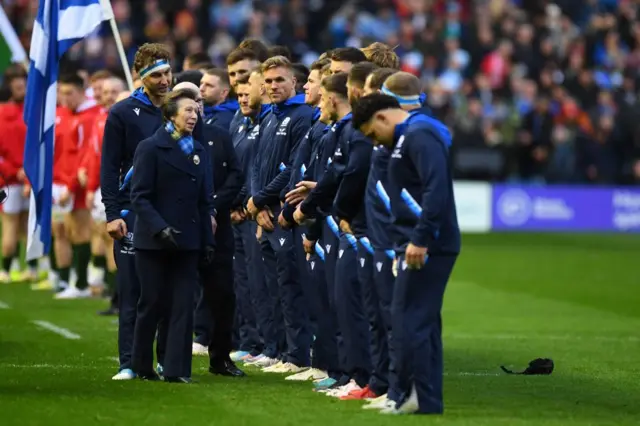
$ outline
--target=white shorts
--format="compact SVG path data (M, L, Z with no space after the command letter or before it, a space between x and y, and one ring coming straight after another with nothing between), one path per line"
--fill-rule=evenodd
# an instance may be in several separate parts
M23 197L24 184L12 184L7 187L7 198L3 205L3 209L4 213L11 214L18 214L25 211L28 211L29 207L30 201L29 197Z
M68 202L65 206L61 206L58 201L58 200L66 187L63 185L55 184L54 182L52 189L52 197L53 201L52 210L52 221L57 222L62 222L65 216L70 213L73 209L74 203L74 196L72 193Z
M100 188L95 192L94 199L94 204L92 210L92 217L94 221L102 223L106 222L106 212L105 207L102 201L101 192Z

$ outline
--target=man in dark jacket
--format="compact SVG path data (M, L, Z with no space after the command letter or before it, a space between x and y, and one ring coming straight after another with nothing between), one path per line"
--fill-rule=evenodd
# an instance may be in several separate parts
M262 239L263 255L266 269L278 270L278 279L287 340L287 352L278 368L273 367L272 371L297 373L310 366L310 349L312 338L305 299L301 286L297 269L295 246L292 232L281 228L276 219L281 211L280 194L289 181L298 146L310 127L313 113L313 109L304 103L304 96L295 94L295 80L291 63L286 58L277 56L264 61L261 68L265 87L274 106L271 112L260 125L260 133L253 168L251 187L252 196L247 203L247 209L262 229Z
M395 407L388 410L399 413L441 414L443 410L442 384L443 370L441 323L441 310L445 288L460 250L460 232L457 221L452 178L448 155L451 140L450 133L440 122L422 114L405 112L394 97L381 94L372 94L359 100L354 109L354 126L392 151L389 162L387 189L395 228L396 274L393 299L392 318L393 335L397 358L398 388L401 394ZM417 358L425 361L416 363Z
M131 354L140 286L135 266L133 244L135 214L131 209L129 191L125 175L131 168L135 151L139 142L153 135L162 125L162 115L160 109L164 96L168 93L172 79L169 50L161 44L145 44L137 51L134 62L134 68L142 80L143 86L135 91L129 98L118 103L111 108L105 126L101 163L101 181L100 185L107 218L107 230L111 237L115 239L115 255L118 268L117 275L117 283L119 299L119 311L118 346L121 371L112 378L116 380L130 380L136 376L131 369Z

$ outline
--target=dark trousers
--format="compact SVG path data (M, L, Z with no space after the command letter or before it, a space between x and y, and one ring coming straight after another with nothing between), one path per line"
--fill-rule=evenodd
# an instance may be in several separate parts
M294 241L294 246L298 270L298 279L301 285L302 293L305 303L308 308L308 314L310 331L313 336L316 332L316 310L310 305L315 302L313 300L315 290L314 290L309 270L309 266L303 244L303 239L305 236L305 228L296 226L292 230Z
M284 230L276 224L273 232L263 232L261 243L262 253L266 270L275 270L277 276L279 303L282 310L282 315L286 340L286 354L282 356L284 362L290 362L299 366L310 366L310 350L312 342L312 335L310 329L308 311L299 278L295 246L293 239L293 232L289 230ZM278 217L279 211L274 211L274 216ZM272 301L272 305L278 305Z
M236 296L234 290L233 259L230 253L219 253L212 264L200 269L200 280L204 302L211 317L209 322L213 328L207 333L212 337L208 346L211 366L229 360L229 355L232 350L232 338L234 318L236 303Z
M403 398L410 393L412 385L416 388L420 413L438 414L443 412L443 364L441 312L445 288L458 256L430 256L424 266L418 270L409 269L404 262L404 254L398 257L397 275L394 291L392 309L392 323L394 334L394 344L396 352L399 388L403 393Z
M372 365L371 376L369 382L369 386L372 391L378 395L386 394L388 389L388 371L389 365L387 331L380 310L380 299L374 276L374 257L362 244L358 244L358 277L362 290L364 310L369 323L370 351Z
M236 322L238 330L238 350L249 352L255 355L261 353L263 347L259 331L256 312L252 302L252 287L256 286L253 281L265 279L256 275L256 271L260 271L262 262L260 258L256 258L256 254L259 250L259 246L255 237L255 232L252 233L251 223L247 221L233 226L234 250L233 265L236 302Z
M135 214L132 210L124 219L129 233L121 240L114 241L114 256L117 268L116 278L117 282L116 299L117 306L119 310L118 343L120 370L132 368L132 357L134 333L137 315L137 307L140 294L140 284L136 270L135 255L133 244ZM158 361L162 361L164 347L159 343L157 349ZM158 330L161 336L166 335L166 328L162 321Z
M165 318L167 327L166 342L163 363L165 377L191 377L191 349L193 326L194 289L198 284L198 269L199 251L166 251L136 250L135 261L140 283L140 297L138 303L133 349L133 370L139 374L150 374L153 370L153 344L160 319Z
M363 387L368 384L371 370L371 360L369 348L369 324L364 312L361 286L358 278L357 259L358 244L354 247L345 234L341 234L340 238L335 280L335 300L338 324L344 343L346 363L342 368L350 378L356 381L359 386Z
M373 258L373 287L370 287L370 291L375 291L375 299L377 299L377 307L373 306L373 298L364 297L367 311L376 307L376 313L370 312L370 319L374 318L378 323L377 332L372 332L372 355L374 366L374 376L386 377L386 382L388 386L388 398L396 402L399 397L398 384L392 328L391 308L393 296L395 278L393 274L393 261L396 254L391 250L375 250ZM378 389L373 391L378 393Z
M264 266L262 255L261 245L256 238L257 224L252 221L246 221L233 227L236 238L236 249L239 243L238 239L241 239L244 251L245 261L247 266L249 294L252 310L254 314L259 335L262 339L262 352L266 357L277 358L280 352L284 347L284 333L282 317L278 296L278 285L275 270L267 271Z
M329 310L323 314L323 318L318 324L319 334L327 334L332 335L335 342L336 354L336 358L332 360L331 364L328 368L328 375L334 379L339 380L344 377L347 377L343 369L347 362L343 338L338 327L335 298L336 266L338 257L339 243L339 231L337 231L337 223L335 229L328 225L328 221L325 217L322 234L322 246L324 250L325 260L324 264L325 270L325 291L327 295Z
M194 342L198 343L206 347L211 343L211 336L210 332L213 328L212 318L210 310L204 298L203 291L201 286L197 286L194 290L194 299L196 303L194 311L194 333L195 337Z

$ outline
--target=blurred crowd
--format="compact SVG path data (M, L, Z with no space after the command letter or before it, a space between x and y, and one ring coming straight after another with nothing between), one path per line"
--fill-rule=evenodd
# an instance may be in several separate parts
M421 77L433 114L449 125L454 134L454 161L457 178L563 183L640 184L640 141L638 83L640 68L640 24L638 17L639 1L625 0L374 0L362 1L304 0L149 0L142 2L111 0L130 65L136 48L145 41L164 42L174 50L177 70L186 56L204 52L214 65L224 66L225 57L243 37L257 37L270 44L288 46L294 59L308 65L325 49L343 46L362 47L373 41L382 41L396 48L404 69ZM120 64L109 25L104 25L93 37L71 50L67 66L79 66L90 71L106 68L117 70ZM28 49L36 1L5 0L2 4Z

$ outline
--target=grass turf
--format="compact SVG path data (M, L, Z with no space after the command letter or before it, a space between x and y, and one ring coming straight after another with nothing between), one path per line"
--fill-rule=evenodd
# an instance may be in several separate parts
M464 248L446 295L444 313L446 415L438 418L382 416L361 410L359 402L341 402L310 391L310 384L285 382L280 375L269 375L246 369L251 376L243 380L214 377L206 373L206 358L194 358L194 378L198 383L190 386L139 382L113 382L109 379L116 370L116 324L112 318L96 317L95 312L106 305L102 300L54 301L49 293L33 292L25 285L11 284L0 287L0 300L7 306L0 310L0 408L2 425L172 425L181 424L218 425L389 425L393 424L496 425L579 425L592 424L630 425L640 423L638 400L640 393L640 282L636 271L640 255L640 237L620 235L570 235L496 234L464 237ZM552 357L557 367L551 376L524 377L500 374L500 363L520 369L535 357ZM33 320L45 320L82 336L72 341L33 325Z

